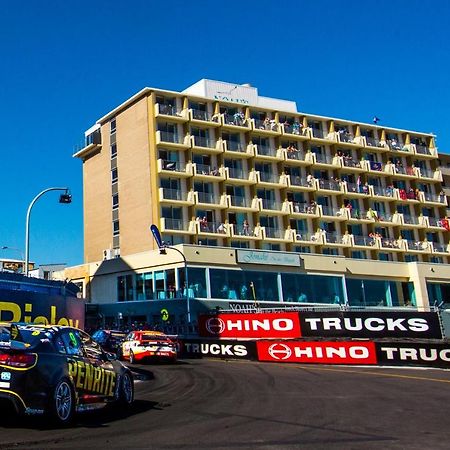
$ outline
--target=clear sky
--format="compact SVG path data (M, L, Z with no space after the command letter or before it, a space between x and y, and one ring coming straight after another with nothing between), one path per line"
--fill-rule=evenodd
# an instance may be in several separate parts
M83 263L82 196L82 169L80 161L71 157L76 147L82 143L84 131L103 115L146 86L180 91L202 78L253 84L263 96L295 100L300 111L368 122L376 115L383 125L437 133L440 151L450 152L449 106L450 36L450 0L358 0L338 1L316 0L218 2L203 0L88 0L24 0L19 2L0 0L0 82L1 182L0 246L14 247L20 250L0 250L0 257L19 258L24 249L25 219L28 203L44 188L69 185L73 195L72 205L59 205L57 193L48 193L36 203L31 216L30 259L38 264L63 263L73 265Z

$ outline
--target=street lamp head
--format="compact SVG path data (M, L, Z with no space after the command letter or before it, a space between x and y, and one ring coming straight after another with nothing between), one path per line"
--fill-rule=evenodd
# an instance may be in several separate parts
M67 190L65 193L61 194L59 199L59 203L64 204L70 204L72 201L72 196Z

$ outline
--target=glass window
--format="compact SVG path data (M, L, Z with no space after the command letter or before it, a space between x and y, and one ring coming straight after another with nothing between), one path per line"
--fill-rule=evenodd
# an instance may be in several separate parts
M78 332L74 330L67 330L62 333L61 336L63 342L66 350L66 353L70 355L84 356L82 350L81 341Z
M118 170L117 168L113 168L111 171L111 179L112 183L114 183L118 181Z
M118 144L114 143L112 145L111 143L110 150L111 154L111 158L113 158L117 156L117 145Z
M119 206L119 194L117 193L112 195L112 207L113 209L117 209Z
M133 279L132 275L126 275L124 276L119 276L117 279L118 301L133 301Z
M189 289L192 289L195 297L206 298L207 294L206 289L206 269L202 268L188 268ZM184 286L185 277L184 268L179 271L180 282L181 286Z
M117 236L121 233L120 232L119 220L115 220L114 222L113 220L113 236Z
M116 118L112 118L114 119L111 119L110 124L110 133L112 134L116 132Z
M90 336L86 333L82 332L79 332L79 335L84 348L85 353L88 358L95 359L101 359L103 355L103 352L99 344L92 340Z
M343 281L342 277L317 275L297 274L290 274L282 273L281 276L283 288L283 297L285 301L292 301L318 303L332 303L340 304L345 302L343 288Z
M396 291L397 282L390 282L386 280L354 279L347 277L346 282L347 292L350 305L359 307L376 306L393 306L393 302L398 304L398 295Z
M149 273L136 274L136 300L153 300L153 272L147 272Z

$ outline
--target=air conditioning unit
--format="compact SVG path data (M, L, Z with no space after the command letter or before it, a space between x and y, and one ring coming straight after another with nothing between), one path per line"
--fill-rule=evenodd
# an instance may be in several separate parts
M111 249L106 249L104 250L103 251L103 260L108 260L113 258L113 250Z

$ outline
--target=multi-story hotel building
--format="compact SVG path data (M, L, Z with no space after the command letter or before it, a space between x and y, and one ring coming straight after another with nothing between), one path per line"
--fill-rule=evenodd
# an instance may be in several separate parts
M252 300L276 302L339 303L357 306L416 306L421 309L448 298L450 270L449 224L446 218L447 203L434 135L299 112L295 102L260 96L255 87L202 79L182 92L145 88L100 119L86 133L85 147L73 155L83 161L85 265L70 269L71 278L84 280L87 295L92 301L112 305L126 301L143 302L182 297L186 276L192 297L218 302ZM153 223L159 227L164 241L179 250L160 255L149 229Z

